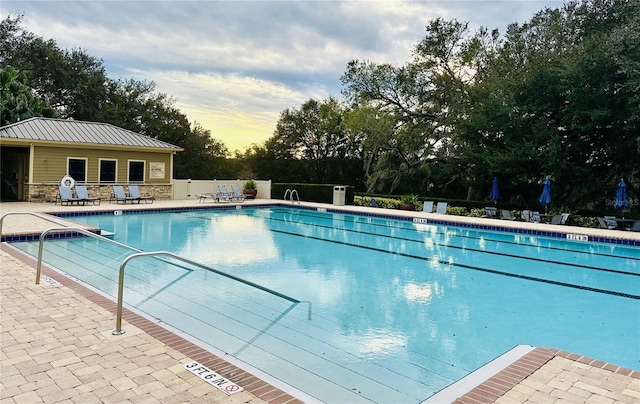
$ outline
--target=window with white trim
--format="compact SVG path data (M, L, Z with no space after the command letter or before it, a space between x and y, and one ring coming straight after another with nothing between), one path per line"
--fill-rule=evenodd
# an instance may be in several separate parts
M141 161L129 160L128 175L128 182L144 182L145 161Z
M87 176L87 158L67 157L67 174L73 178L77 182L86 182Z
M117 179L116 175L117 171L117 160L105 159L99 159L99 183L115 183Z

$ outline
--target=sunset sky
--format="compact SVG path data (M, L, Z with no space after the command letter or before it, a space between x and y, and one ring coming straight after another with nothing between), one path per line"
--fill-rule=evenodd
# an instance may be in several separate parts
M82 48L95 57L103 59L109 77L154 81L158 91L173 96L176 105L192 123L198 122L226 145L230 151L243 150L252 143L260 144L273 134L280 112L288 108L299 108L307 99L341 98L340 78L349 60L358 59L386 63L403 64L409 60L412 49L424 35L426 22L438 17L468 21L473 32L480 26L499 29L502 34L510 22L527 22L539 9L561 7L564 2L555 0L537 1L512 0L508 1L236 1L1 1L0 8L3 17L24 13L26 29L42 37L55 39L61 48Z

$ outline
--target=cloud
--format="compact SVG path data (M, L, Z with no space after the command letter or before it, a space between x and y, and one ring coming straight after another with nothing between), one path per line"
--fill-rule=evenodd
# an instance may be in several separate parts
M134 1L2 1L0 9L5 16L11 11L25 11L27 29L46 38L54 38L62 48L81 48L103 60L109 76L153 80L159 91L175 97L177 106L193 121L198 121L232 150L267 139L272 134L280 112L287 108L296 108L309 99L340 95L340 76L351 59L366 59L381 63L402 64L409 60L413 48L424 35L424 27L430 19L438 17L469 21L472 31L482 25L503 30L509 22L527 20L546 5L561 6L561 1L474 1Z

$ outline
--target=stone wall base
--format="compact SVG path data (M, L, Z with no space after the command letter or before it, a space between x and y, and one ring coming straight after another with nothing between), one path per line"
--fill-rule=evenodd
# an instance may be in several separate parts
M59 194L59 184L25 184L27 191L27 202L55 202ZM172 199L172 184L139 184L138 186L142 196L152 196L157 200L168 200ZM90 198L100 198L102 202L108 202L113 193L112 185L87 184L88 193ZM128 192L127 185L122 184L126 192Z

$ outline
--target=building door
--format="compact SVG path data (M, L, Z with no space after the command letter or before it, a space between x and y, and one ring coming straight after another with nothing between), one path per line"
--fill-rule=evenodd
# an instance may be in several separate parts
M2 146L0 149L0 182L0 199L3 201L22 201L26 200L27 187L24 185L28 183L28 172L29 150L27 147L18 147Z

